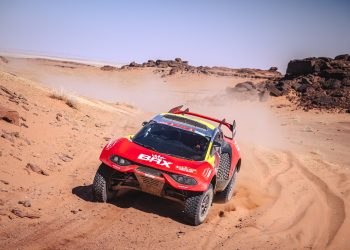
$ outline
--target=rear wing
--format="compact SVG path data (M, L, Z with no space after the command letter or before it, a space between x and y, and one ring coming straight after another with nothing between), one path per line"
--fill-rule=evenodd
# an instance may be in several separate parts
M168 111L168 113L179 114L184 114L201 118L218 123L219 123L219 127L222 125L226 126L232 133L232 137L231 139L235 136L236 132L236 124L235 119L232 124L228 123L225 119L221 120L203 115L195 113L189 111L189 108L182 110L180 109L184 106L182 105L180 106L175 107Z

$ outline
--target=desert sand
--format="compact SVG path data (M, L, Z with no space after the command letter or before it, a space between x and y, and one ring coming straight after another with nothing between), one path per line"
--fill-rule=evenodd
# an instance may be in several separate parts
M243 100L231 95L226 89L247 80L238 76L219 76L196 74L182 74L163 77L149 68L103 71L98 67L78 63L39 59L6 58L7 62L0 60L0 106L17 111L21 117L18 126L0 119L0 249L226 249L350 249L350 211L350 114L332 113L312 110L307 112L297 108L283 97L270 98L264 103L249 97ZM214 202L207 221L196 228L185 224L180 206L173 202L135 191L119 193L114 202L107 204L93 202L91 191L92 180L99 165L99 154L103 146L111 139L137 132L142 122L149 119L158 112L166 111L180 103L195 111L237 122L237 138L242 154L242 166L237 179L234 196L230 202L225 204ZM63 101L51 97L64 96ZM66 104L66 100L73 104L73 108ZM259 83L260 79L248 79Z

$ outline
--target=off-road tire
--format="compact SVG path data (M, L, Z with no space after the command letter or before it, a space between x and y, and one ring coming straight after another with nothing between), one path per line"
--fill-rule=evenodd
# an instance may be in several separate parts
M114 170L103 163L102 163L97 171L93 181L92 190L93 196L96 201L105 203L108 201L113 197L114 191L110 190L110 178Z
M237 173L237 169L235 169L231 178L229 182L224 190L220 192L218 192L217 197L219 197L219 199L226 203L226 202L230 201L233 195L234 188L236 181Z
M197 195L192 196L188 197L185 201L185 206L184 211L187 217L189 224L195 226L199 225L204 222L207 217L208 214L213 200L213 188L211 183L206 191Z
M229 178L229 173L231 165L231 158L229 154L227 153L222 153L220 157L220 161L218 169L218 173L217 176L218 180L228 180Z

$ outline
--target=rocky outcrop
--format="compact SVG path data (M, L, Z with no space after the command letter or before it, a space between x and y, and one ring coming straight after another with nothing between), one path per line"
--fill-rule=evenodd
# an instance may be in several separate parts
M105 65L100 68L100 69L104 71L111 71L116 70L116 67L108 65Z
M279 80L274 82L268 82L265 87L270 91L271 95L276 96L286 95L290 99L296 102L306 110L314 108L329 109L335 109L350 110L350 56L347 54L337 56L333 59L325 57L313 58L307 58L299 60L293 60L289 62L285 76ZM296 93L297 98L293 99Z
M269 70L251 69L246 68L242 69L234 69L223 67L194 66L188 64L188 61L185 61L180 58L175 58L175 60L149 60L141 64L135 62L131 62L130 64L122 66L121 69L145 68L148 67L155 68L155 73L161 73L163 77L176 75L183 74L197 74L208 75L232 77L236 77L270 79L275 79L281 77L281 73L277 71L277 67L271 67Z
M0 86L0 95L3 95L8 98L8 101L12 102L18 105L22 105L22 108L26 109L26 105L27 107L29 105L28 101L25 97L20 94L16 94L18 93L12 91L1 85Z

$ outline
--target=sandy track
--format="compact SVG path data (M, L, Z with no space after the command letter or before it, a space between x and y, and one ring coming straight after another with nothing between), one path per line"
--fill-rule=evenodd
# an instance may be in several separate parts
M158 249L171 246L175 248L196 249L236 248L245 249L259 248L263 245L269 248L313 248L320 249L328 247L345 249L347 243L341 238L335 239L340 230L346 231L343 227L345 220L345 200L329 187L326 181L317 176L305 167L298 158L289 152L280 152L250 148L255 153L247 159L241 172L234 199L227 204L214 203L207 223L196 228L183 224L181 206L161 199L137 192L127 192L118 196L113 204L97 204L92 202L91 185L79 184L79 177L58 183L57 187L73 187L63 192L64 199L52 200L48 202L48 206L55 204L56 215L43 222L39 224L22 225L20 234L17 226L8 232L10 239L2 243L5 248L67 248L100 248L135 249L146 246ZM97 168L94 164L88 164L86 174L92 176ZM72 206L83 210L74 215L70 215L69 211ZM71 168L81 172L83 168L80 164ZM333 179L342 177L333 173ZM319 160L311 159L316 164L320 164ZM70 173L61 173L65 176Z
M301 114L287 110L268 110L279 115L269 116L262 104L242 103L230 103L224 106L215 93L207 89L203 92L198 91L191 102L191 93L198 87L196 81L192 82L187 95L182 93L185 102L197 108L220 116L224 113L230 113L232 108L244 110L244 114L234 114L242 124L238 131L243 161L233 199L228 204L214 203L206 223L197 227L188 226L184 223L181 205L160 198L134 191L119 193L111 204L100 204L92 201L91 184L99 163L98 158L101 147L107 142L103 137L116 137L135 132L143 120L147 119L152 115L126 105L115 105L88 99L80 99L79 110L73 110L61 102L50 98L45 90L36 88L34 83L1 72L1 84L8 88L27 97L29 104L29 112L1 97L1 103L19 111L26 118L29 128L19 128L1 121L1 128L7 131L20 131L20 137L11 144L1 137L1 151L0 178L9 181L8 185L1 184L0 199L5 202L0 208L0 249L7 249L94 249L98 248L115 249L180 249L347 249L350 244L348 233L350 226L349 212L350 206L350 167L345 165L349 160L347 153L350 123L346 116L330 115ZM50 172L50 176L29 175L24 169L26 162L34 162ZM10 211L13 207L41 213L40 219L17 218ZM23 208L16 202L24 198L32 200L32 208ZM59 161L60 153L72 154L73 160L69 162ZM285 130L290 131L283 139L290 138L281 144L280 140L285 134L279 131L279 124L284 124ZM203 95L208 101L207 95L215 96L208 106L201 106ZM305 133L304 126L310 126L320 133ZM318 120L330 121L330 116L335 121L327 127ZM31 145L23 145L21 138L29 138ZM10 153L18 152L22 160L16 160ZM62 121L55 120L58 112L62 113ZM253 124L258 116L259 126ZM251 118L246 115L255 110ZM269 127L272 133L266 132ZM321 145L318 151L317 144Z

